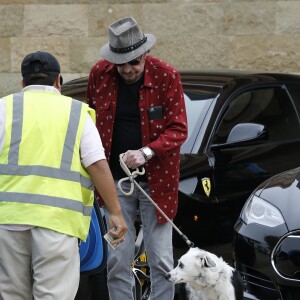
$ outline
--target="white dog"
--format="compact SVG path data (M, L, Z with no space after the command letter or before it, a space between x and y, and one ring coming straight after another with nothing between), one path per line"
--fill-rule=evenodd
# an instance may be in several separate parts
M175 284L180 283L186 283L186 287L189 295L190 300L243 300L243 282L239 273L222 259L211 253L197 248L190 248L188 252L179 259L177 267L165 275L165 278L169 281Z

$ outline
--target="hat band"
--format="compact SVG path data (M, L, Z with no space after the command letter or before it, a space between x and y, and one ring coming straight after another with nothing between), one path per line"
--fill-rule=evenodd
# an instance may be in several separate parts
M137 49L138 48L145 43L146 43L147 39L147 38L145 35L144 38L142 40L135 44L125 48L115 48L110 45L109 46L111 51L117 53L127 53Z

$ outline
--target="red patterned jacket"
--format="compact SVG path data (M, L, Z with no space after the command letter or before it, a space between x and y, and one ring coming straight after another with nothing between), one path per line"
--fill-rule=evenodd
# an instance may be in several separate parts
M166 214L172 220L176 215L178 204L179 162L179 153L181 144L187 139L187 122L183 92L180 75L175 69L166 63L158 59L151 56L146 56L145 67L144 82L139 91L139 103L141 123L142 139L143 146L148 146L155 152L155 156L145 164L145 168L148 182L152 198ZM89 78L87 92L87 101L90 106L96 110L96 125L99 131L105 151L107 159L109 160L111 148L118 87L117 74L117 67L105 60L101 60L92 67ZM164 118L153 120L149 120L147 112L149 107L163 106ZM165 218L157 211L157 216L160 223L166 222Z

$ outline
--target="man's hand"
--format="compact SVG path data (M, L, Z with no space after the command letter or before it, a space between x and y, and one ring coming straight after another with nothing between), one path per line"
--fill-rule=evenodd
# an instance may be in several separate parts
M110 213L110 228L115 228L108 233L115 238L114 243L116 244L124 241L125 234L127 230L127 226L124 220L118 198L116 188L115 190L114 181L110 169L106 160L100 160L87 167L87 170L91 177L93 182L105 203Z
M122 159L127 166L128 167L132 169L135 169L139 167L140 166L144 165L146 161L141 151L139 150L129 150L123 154Z
M110 224L110 228L109 233L114 239L113 244L117 244L124 241L125 239L125 235L127 231L127 227L124 220L123 221L123 216L110 214L110 221L109 219Z

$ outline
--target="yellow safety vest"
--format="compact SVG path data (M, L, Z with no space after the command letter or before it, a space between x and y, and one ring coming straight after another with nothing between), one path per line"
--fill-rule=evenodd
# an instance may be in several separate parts
M88 233L94 197L93 186L90 177L81 164L79 149L81 137L86 118L88 112L95 121L95 112L82 102L51 92L26 91L27 92L10 95L4 98L6 110L5 137L4 148L0 156L0 224L20 224L44 227L58 232L77 237L85 241Z

